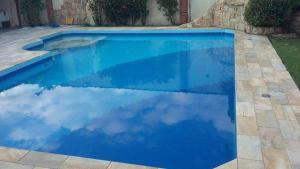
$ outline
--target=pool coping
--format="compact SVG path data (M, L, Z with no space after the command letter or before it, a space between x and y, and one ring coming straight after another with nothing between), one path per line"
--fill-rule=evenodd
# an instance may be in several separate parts
M225 168L235 169L236 168L278 168L296 168L300 166L299 158L297 158L300 154L300 127L296 118L300 113L300 93L292 78L285 68L276 52L266 37L262 36L249 35L235 30L235 51L236 97L237 141L237 159L229 162L219 167L220 169ZM88 159L44 153L40 153L32 151L12 149L5 147L0 148L0 165L24 165L31 168L38 167L45 167L52 168L50 164L61 162L59 168L67 168L76 165L80 168L87 168L94 166L100 166L111 169L120 167L123 168L148 168L142 166ZM263 94L271 93L271 98L262 97ZM281 90L273 89L276 84ZM35 53L33 58L38 57ZM85 27L82 31L86 31Z

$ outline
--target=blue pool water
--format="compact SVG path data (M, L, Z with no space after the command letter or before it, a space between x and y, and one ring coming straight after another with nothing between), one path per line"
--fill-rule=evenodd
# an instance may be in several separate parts
M174 169L210 169L236 158L235 96L234 63L234 42L233 34L222 31L174 31L170 33L159 31L142 31L104 32L92 33L88 32L59 34L45 39L41 42L28 46L28 50L50 50L49 56L30 65L0 76L0 146L12 147L54 153L151 166Z

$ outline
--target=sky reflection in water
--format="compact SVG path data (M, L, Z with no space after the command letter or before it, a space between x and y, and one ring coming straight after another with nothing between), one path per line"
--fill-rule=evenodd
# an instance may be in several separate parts
M151 39L147 37L111 37L92 45L59 51L62 54L9 77L0 79L2 91L0 95L0 145L63 154L161 167L179 169L212 168L235 158L236 154L235 135L234 70L233 43L231 37L219 37L209 38L200 36L196 38L178 37L174 40L164 36Z

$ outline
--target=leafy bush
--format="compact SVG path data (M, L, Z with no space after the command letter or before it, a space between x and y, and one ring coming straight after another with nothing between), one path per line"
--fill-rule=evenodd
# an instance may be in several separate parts
M41 24L40 17L40 11L44 9L45 7L45 5L43 1L41 0L21 0L20 3L20 8L21 12L25 19L28 23L30 26L34 26L39 25Z
M163 11L165 16L167 17L168 21L169 21L174 25L176 24L175 17L176 11L177 13L179 9L178 6L179 5L177 0L157 0L157 2L159 6L159 10Z
M109 21L110 21L118 25L127 25L128 21L130 17L130 10L131 8L129 0L103 0L103 7L105 15Z
M250 0L247 5L246 8L244 16L245 16L245 20L251 25L256 26L280 26L284 25L287 21L287 17L289 9L289 4L288 0Z
M135 24L138 19L141 19L142 24L145 25L146 23L146 19L149 13L149 10L147 8L147 0L131 0L132 7L130 11L131 11L131 18L132 24Z
M103 14L104 14L107 20L117 25L127 25L131 20L131 24L136 24L137 20L141 19L142 23L145 24L146 18L149 12L147 9L147 0L93 0L91 3L90 7L93 13L93 17L96 23L98 24L102 24L103 22Z
M90 2L89 7L92 11L93 19L96 25L102 25L103 23L103 13L102 0L94 0Z
M289 6L292 11L295 10L296 10L300 9L300 0L289 0Z

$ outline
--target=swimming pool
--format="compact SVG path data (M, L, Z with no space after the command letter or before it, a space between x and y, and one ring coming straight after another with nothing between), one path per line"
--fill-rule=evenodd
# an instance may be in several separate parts
M235 96L234 63L234 36L232 32L227 30L174 30L122 31L71 31L59 33L46 37L42 40L25 46L26 50L49 50L50 52L30 64L20 65L0 73L0 146L12 147L54 153L152 166L175 169L184 169L213 168L236 158Z

